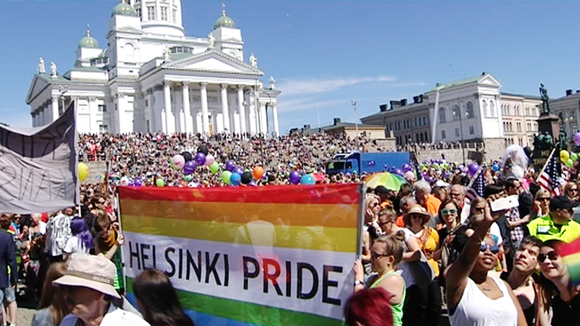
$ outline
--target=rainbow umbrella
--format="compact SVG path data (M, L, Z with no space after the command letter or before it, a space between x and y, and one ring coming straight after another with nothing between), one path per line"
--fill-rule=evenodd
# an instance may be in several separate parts
M366 177L364 181L367 187L375 188L381 185L385 187L390 190L399 191L401 185L408 182L402 177L396 174L388 172L379 172L381 173L376 173Z

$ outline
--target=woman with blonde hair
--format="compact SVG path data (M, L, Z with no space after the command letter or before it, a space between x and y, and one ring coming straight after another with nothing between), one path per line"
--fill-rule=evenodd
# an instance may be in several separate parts
M368 289L381 288L386 290L393 295L389 299L393 314L393 325L398 326L402 325L403 311L403 306L406 294L406 284L400 273L396 271L396 266L401 262L405 248L404 242L405 238L404 232L400 231L394 234L382 236L376 240L371 249L372 265L372 269L379 274L374 274L367 280L366 284ZM355 275L355 292L361 291L365 288L364 275L364 270L360 260L356 260L353 268Z
M57 279L65 275L66 271L66 263L58 262L52 264L48 270L43 287L42 295L39 303L38 310L34 315L32 323L32 326L48 326L59 325L64 317L70 312L63 295L63 291L57 291L52 282Z
M537 192L534 199L534 203L536 210L531 213L533 214L532 219L539 217L546 216L549 212L549 204L552 197L551 192L543 188L542 188L537 191Z

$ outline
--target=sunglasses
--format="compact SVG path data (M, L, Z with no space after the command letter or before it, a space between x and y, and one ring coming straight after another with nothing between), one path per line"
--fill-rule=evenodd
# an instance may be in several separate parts
M392 220L388 220L390 221L380 222L378 223L379 227L383 227L381 226L386 225L393 222Z
M384 254L377 254L376 252L372 251L371 252L371 256L373 260L376 260L380 258L381 257L385 257L390 255Z
M552 199L548 197L546 198L538 198L539 201L549 201Z
M455 214L457 213L457 209L444 209L441 211L442 215L446 215Z
M575 188L571 189L568 190L571 191L572 193L572 191L576 192L579 190Z
M474 209L473 207L474 211L479 212L484 212L485 208L486 207L474 207Z
M540 253L538 256L538 262L543 263L545 260L547 258L552 261L557 260L559 256L557 252L556 251L552 251L546 254Z
M493 254L497 254L499 251L499 246L494 244L495 245L491 245L491 246L484 243L483 244L482 242L480 251L483 252L485 252L489 247L489 249Z

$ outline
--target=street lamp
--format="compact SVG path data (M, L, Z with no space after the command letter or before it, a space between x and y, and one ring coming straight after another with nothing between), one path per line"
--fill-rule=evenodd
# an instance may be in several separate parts
M60 85L59 87L59 91L60 95L59 96L61 104L59 110L59 116L63 114L65 109L64 94L68 92L68 86L66 85ZM54 117L54 121L55 120L59 117Z
M357 138L359 134L358 129L358 124L357 107L357 102L353 100L351 100L351 104L353 107L353 108L355 115L355 124L356 136Z

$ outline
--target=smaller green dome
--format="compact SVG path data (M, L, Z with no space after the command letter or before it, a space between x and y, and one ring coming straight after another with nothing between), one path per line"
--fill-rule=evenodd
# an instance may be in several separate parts
M235 28L235 22L230 18L226 15L226 13L225 9L223 9L222 14L222 16L217 19L214 25L214 30L220 27L228 27Z
M117 15L134 16L138 16L136 11L130 4L126 4L124 0L122 2L115 6L112 12L111 17Z
M99 48L98 43L90 34L90 30L88 25L87 24L87 29L86 36L82 38L80 42L78 44L78 48Z

